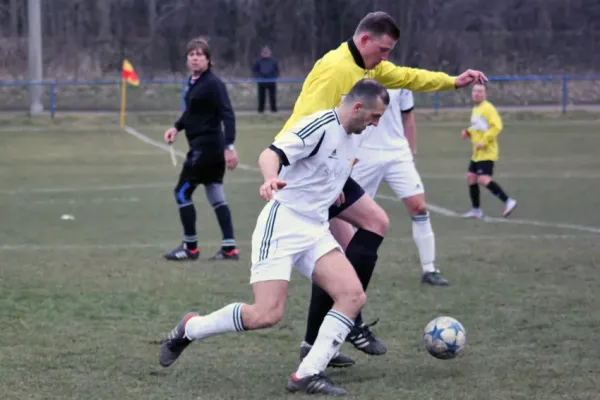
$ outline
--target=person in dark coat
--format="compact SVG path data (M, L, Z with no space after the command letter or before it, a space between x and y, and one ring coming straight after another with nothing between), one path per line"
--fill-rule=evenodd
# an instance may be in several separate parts
M262 50L261 55L254 64L253 69L253 76L257 79L275 79L279 77L279 67L276 59L272 57L270 48L265 46ZM272 112L277 112L276 97L276 82L258 82L258 113L264 113L266 92L268 92L271 109Z
M236 246L230 210L225 198L223 187L223 180L226 168L235 169L238 163L237 153L234 146L235 136L235 116L225 84L211 70L212 63L208 43L201 39L192 39L187 48L187 63L191 74L189 78L185 98L186 108L182 115L164 134L165 141L170 144L174 142L179 131L184 131L190 148L185 161L177 184L174 190L184 234L182 244L164 255L167 260L177 261L196 260L199 256L198 238L196 232L196 211L191 197L198 185L203 185L207 199L213 208L223 235L222 247L211 260L239 260L239 252Z

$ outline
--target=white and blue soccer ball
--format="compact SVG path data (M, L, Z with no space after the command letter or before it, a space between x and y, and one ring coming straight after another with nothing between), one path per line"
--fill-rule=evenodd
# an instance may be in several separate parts
M431 355L439 359L450 359L454 358L459 354L466 344L466 331L461 323L457 320L451 317L445 316L440 316L430 321L426 326L424 330L424 343L427 350Z

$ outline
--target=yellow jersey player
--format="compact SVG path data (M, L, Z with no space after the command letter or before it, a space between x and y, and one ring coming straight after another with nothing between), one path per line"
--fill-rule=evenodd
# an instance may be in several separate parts
M352 37L337 48L330 51L317 61L305 80L291 116L281 131L287 132L297 121L320 110L330 110L337 106L355 83L364 78L373 78L388 88L404 88L416 91L452 90L488 80L481 71L468 70L456 78L443 73L396 66L387 60L400 36L400 30L392 17L384 12L374 12L368 14L361 20ZM374 202L351 177L343 188L344 202L339 206L333 205L329 211L331 231L355 269L364 289L368 285L376 263L378 249L388 231L389 219L383 209ZM322 322L334 302L318 285L313 285L305 341L301 344L300 353L301 359L308 353L318 334ZM372 333L359 314L347 339L358 349L370 355L384 354L387 350L385 344ZM338 353L328 365L342 367L354 364L353 359Z
M472 112L471 121L471 126L463 131L461 136L465 140L471 139L473 151L467 174L467 181L469 185L469 191L472 204L472 209L463 216L467 218L483 218L483 213L480 207L480 196L479 185L486 187L490 192L501 200L505 205L502 217L508 217L516 207L517 201L509 197L499 185L492 179L495 161L499 158L499 151L497 137L503 128L502 121L494 105L487 100L487 90L484 84L475 84L472 90L472 98L475 105Z

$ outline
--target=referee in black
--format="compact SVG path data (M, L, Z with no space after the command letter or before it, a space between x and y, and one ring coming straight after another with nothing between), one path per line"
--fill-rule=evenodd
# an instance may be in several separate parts
M170 144L174 141L179 131L184 130L190 148L185 159L178 183L174 190L184 234L182 244L163 255L168 260L181 261L198 259L200 253L196 229L196 211L191 197L198 185L204 185L206 196L214 210L222 232L222 247L210 260L239 260L239 253L235 241L231 214L224 195L223 180L226 167L234 170L239 162L234 148L235 132L235 117L225 84L211 71L212 64L208 43L202 39L193 39L187 45L187 66L191 72L185 97L186 109L173 127L167 130L164 135L165 141Z

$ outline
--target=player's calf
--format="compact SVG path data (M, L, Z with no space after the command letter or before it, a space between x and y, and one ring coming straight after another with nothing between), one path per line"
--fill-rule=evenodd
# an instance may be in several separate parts
M247 306L244 311L244 325L247 330L255 330L269 328L274 326L283 318L284 312L285 302L283 300L277 304L271 305L265 305L255 304Z
M503 202L505 206L503 212L503 217L507 217L513 212L517 205L517 201L509 197L498 183L492 180L491 176L485 175L478 177L478 182L482 185L486 187L491 193Z
M445 286L449 284L448 280L442 276L441 272L435 267L435 235L433 231L429 213L426 206L425 197L424 192L402 199L412 219L412 231L414 240L418 250L422 268L422 274L421 283L428 284L434 286Z
M268 281L256 282L253 287L256 301L251 305L240 303L232 303L206 316L201 316L196 313L190 313L186 315L162 342L159 357L160 364L165 367L170 366L193 341L201 341L209 337L230 332L239 332L267 328L276 324L283 316L287 295L288 281L279 280L275 281Z
M310 393L309 388L301 385L302 380L319 380L323 372L333 357L339 353L339 349L354 326L354 319L366 301L366 295L358 278L352 266L346 258L338 249L329 252L317 260L312 277L314 282L329 294L334 300L334 306L326 315L321 325L315 342L301 363L297 371L293 374L288 386L298 387Z
M221 249L212 257L208 260L239 260L239 252L236 246L236 242L234 236L233 224L230 209L226 200L222 183L212 183L205 186L205 192L207 199L213 208L222 233L223 240Z
M196 211L191 197L197 185L181 178L173 192L174 196L179 208L179 213L184 235L182 244L174 249L164 254L164 258L171 261L179 261L196 260L199 256L199 251L197 243L196 226Z
M282 318L284 314L289 282L285 280L271 280L267 281L258 281L253 284L254 300L254 304L250 305L246 305L243 309L243 316L244 326L246 330L254 330L268 328L277 324Z

